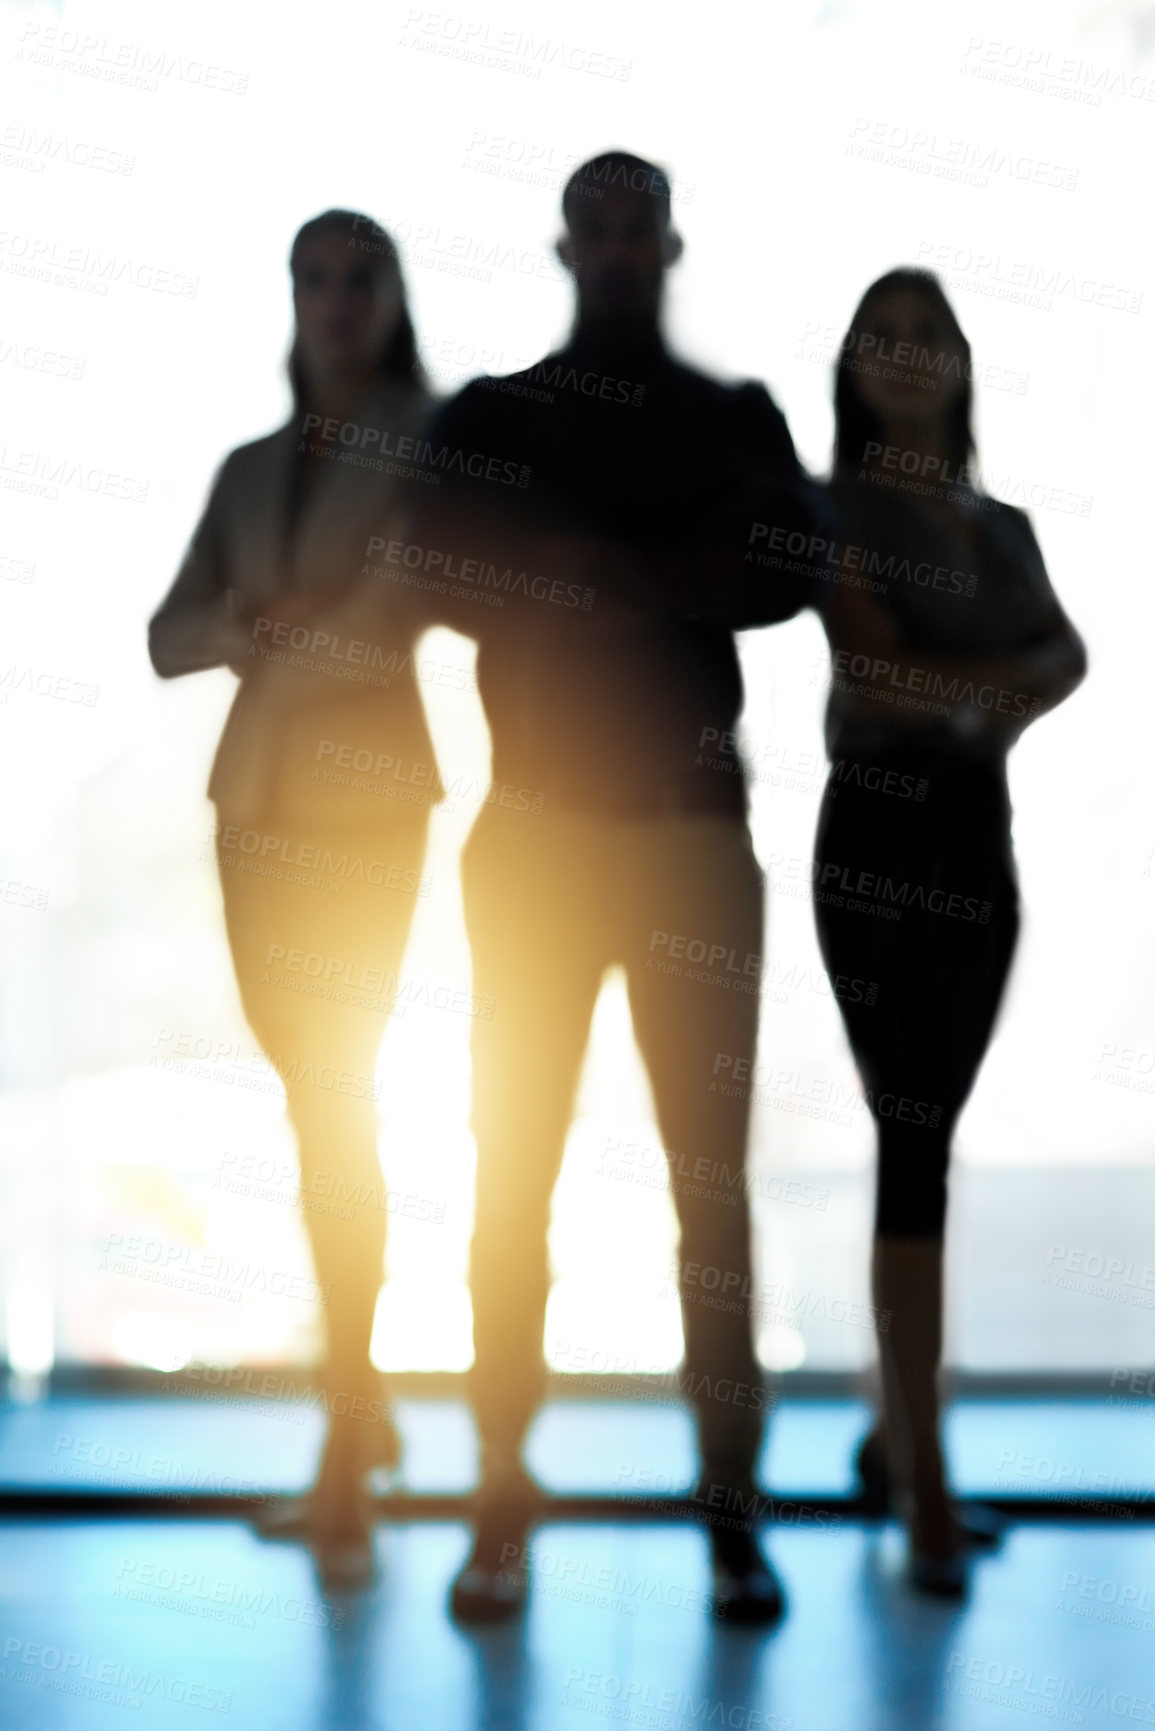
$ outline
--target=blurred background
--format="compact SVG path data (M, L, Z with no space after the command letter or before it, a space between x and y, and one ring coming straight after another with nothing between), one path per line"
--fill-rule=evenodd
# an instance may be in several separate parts
M1070 1379L1106 1391L1114 1370L1151 1363L1155 923L1149 656L1155 618L1146 519L1153 365L1150 229L1142 194L1155 108L1155 7L1138 0L930 7L887 0L723 1L666 35L642 8L504 3L499 19L355 0L338 9L5 3L0 18L3 130L0 730L0 1349L29 1395L55 1366L100 1373L311 1364L321 1344L315 1305L258 1288L311 1272L279 1087L242 1020L225 943L204 786L234 681L224 670L162 686L146 659L145 623L172 578L221 456L287 417L288 243L301 221L332 204L367 210L399 240L424 358L439 391L531 363L567 332L570 291L553 255L564 179L589 154L621 146L667 167L687 254L670 281L669 334L681 355L726 377L766 381L813 472L829 467L833 357L863 286L900 262L939 268L974 350L980 461L988 490L1028 509L1061 600L1088 643L1092 673L1075 698L1027 736L1010 763L1025 929L999 1031L959 1131L950 1234L950 1362L973 1378ZM782 1299L758 1342L767 1369L843 1382L871 1359L871 1331L845 1323L846 1306L865 1303L873 1166L870 1125L814 939L806 869L825 766L819 724L829 672L820 625L808 616L742 640L755 843L768 876L769 932L751 1167L760 1275ZM437 1007L470 986L455 859L488 785L488 744L463 639L441 631L425 639L422 689L453 797L438 815L401 998L380 1056L382 1164L395 1197L374 1352L384 1369L458 1373L469 1365L469 1014ZM547 1350L556 1371L668 1369L680 1360L681 1326L668 1276L676 1231L649 1094L632 1042L623 982L607 979L554 1209ZM272 1274L236 1290L189 1290L162 1278L206 1254Z

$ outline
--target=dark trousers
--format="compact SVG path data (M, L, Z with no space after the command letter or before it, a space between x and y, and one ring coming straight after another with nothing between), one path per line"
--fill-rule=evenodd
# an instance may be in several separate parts
M753 1056L759 1015L756 991L729 984L718 960L761 956L764 886L745 823L732 818L676 816L623 822L574 812L529 814L486 808L470 838L462 861L465 907L473 957L475 993L493 1002L492 1016L474 1023L474 1126L478 1148L476 1214L471 1263L475 1350L474 1404L483 1443L516 1446L525 1433L544 1386L543 1325L550 1280L546 1243L551 1197L560 1167L593 1010L606 968L619 963L625 970L635 1034L650 1078L663 1145L687 1169L710 1174L703 1186L672 1185L681 1231L680 1259L686 1381L694 1404L703 1459L720 1472L750 1472L761 1440L761 1375L754 1355L747 1306L709 1307L717 1291L686 1284L687 1264L728 1272L730 1291L750 1293L750 1230L744 1176L749 1106L737 1091L723 1095L716 1080L719 1054ZM665 972L672 936L715 952L704 980L687 978L694 964L683 957L678 972Z
M912 745L860 757L843 757L834 765L824 793L815 842L814 892L818 937L828 972L874 983L877 995L840 998L840 1009L878 1133L879 1158L875 1229L878 1235L941 1236L944 1231L951 1138L988 1046L1012 959L1019 927L1018 892L1011 842L1011 815L1003 760L968 760Z

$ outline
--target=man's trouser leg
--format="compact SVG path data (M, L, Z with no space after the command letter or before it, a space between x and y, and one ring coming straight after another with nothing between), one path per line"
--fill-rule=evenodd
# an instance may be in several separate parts
M549 1286L547 1239L551 1195L558 1176L591 1019L603 971L603 945L598 941L596 868L582 850L588 832L582 822L488 809L480 817L463 858L463 887L476 995L493 1002L492 1017L476 1020L473 1033L473 1123L477 1146L476 1203L471 1268L475 1362L472 1378L474 1409L484 1452L491 1458L517 1452L534 1413L544 1384L543 1329Z
M672 1165L671 1184L681 1229L680 1266L686 1372L706 1478L741 1485L753 1476L763 1432L765 1393L752 1342L753 1293L746 1174L749 1103L745 1087L726 1093L735 1061L755 1058L763 935L763 880L744 821L681 817L634 827L636 900L628 912L631 929L623 938L635 1032L650 1074L660 1132ZM658 972L658 962L677 964L679 972Z

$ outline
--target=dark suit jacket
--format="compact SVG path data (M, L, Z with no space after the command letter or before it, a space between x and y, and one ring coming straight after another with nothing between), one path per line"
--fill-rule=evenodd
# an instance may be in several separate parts
M238 617L262 597L304 594L317 597L317 609L294 631L265 622L255 626L241 681L219 745L208 788L223 824L293 826L314 829L360 827L442 797L416 676L413 645L429 621L412 593L370 575L369 537L394 534L400 522L402 484L373 447L395 448L397 437L421 435L433 403L425 392L389 385L376 392L361 411L363 425L388 431L389 439L348 447L333 439L323 446L329 457L290 531L294 470L302 432L298 416L275 433L232 451L220 470L178 575L150 625L150 654L156 671L166 678L220 664L213 631L222 618ZM339 767L340 747L351 747L352 763Z

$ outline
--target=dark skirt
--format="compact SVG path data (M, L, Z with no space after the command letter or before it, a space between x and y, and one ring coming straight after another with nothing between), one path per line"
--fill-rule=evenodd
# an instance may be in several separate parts
M876 1229L886 1234L938 1234L943 1230L950 1138L987 1048L1004 990L1019 928L1019 897L1011 840L1011 814L1004 759L969 758L914 741L833 762L821 806L815 842L814 895L819 944L829 975L867 983L865 989L836 991L850 1044L878 1131L880 1158Z

